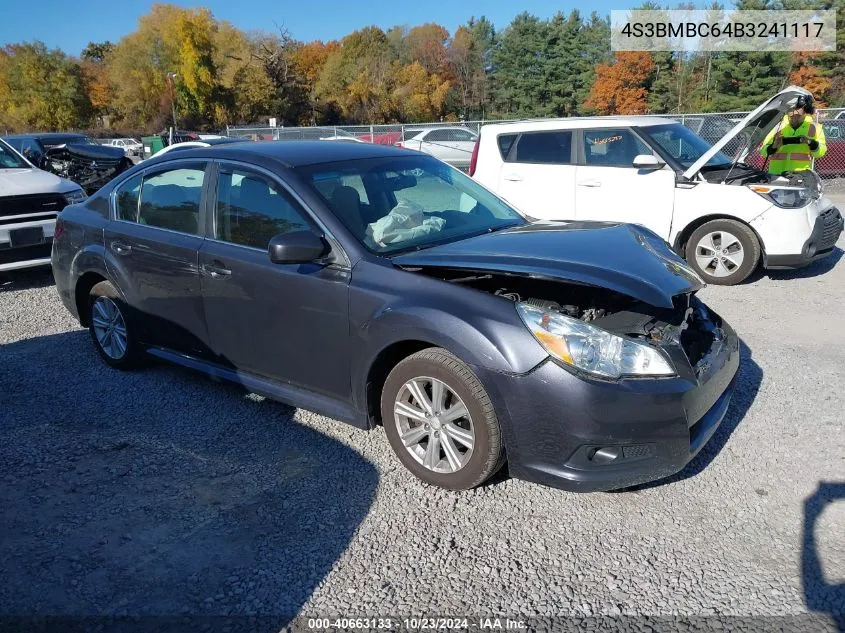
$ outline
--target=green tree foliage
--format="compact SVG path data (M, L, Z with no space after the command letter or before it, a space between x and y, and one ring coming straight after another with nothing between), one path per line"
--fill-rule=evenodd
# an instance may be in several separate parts
M173 100L181 128L218 129L227 124L260 123L272 116L284 125L350 123L411 122L506 117L566 116L614 112L682 112L751 109L789 82L803 85L834 107L845 103L845 0L737 0L737 9L839 8L838 50L830 53L695 53L653 52L612 55L609 49L609 20L593 11L588 17L577 10L544 20L523 12L498 31L486 17L472 18L451 34L440 24L398 25L385 31L373 26L354 31L338 42L298 42L286 31L246 33L205 9L156 4L139 21L136 30L116 42L90 42L77 60L37 42L11 44L0 50L0 126L5 130L80 128L106 120L121 128L159 131L170 124L172 102L167 73L175 73ZM639 8L658 10L665 8L653 0L647 0ZM718 0L707 7L716 14L723 9Z
M523 12L500 34L492 54L492 71L490 77L492 106L497 113L506 116L564 116L578 113L588 94L596 65L609 58L609 24L594 14L586 23L576 11L567 16L559 14L547 22Z
M24 129L55 130L84 127L89 121L92 111L91 104L85 88L85 78L80 64L57 49L50 50L41 42L8 45L0 51L0 129L20 130Z

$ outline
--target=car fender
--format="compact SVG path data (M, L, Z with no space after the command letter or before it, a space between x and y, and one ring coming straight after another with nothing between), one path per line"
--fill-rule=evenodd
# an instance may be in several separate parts
M700 220L713 216L738 220L749 225L773 206L769 201L744 186L701 182L693 186L677 186L676 191L672 225L668 243L675 245L682 234L688 233L687 229L692 225L700 224Z
M373 288L361 288L353 283L350 300L350 335L352 339L352 386L357 404L365 403L367 378L370 370L384 352L394 345L411 342L441 347L453 353L472 368L482 369L485 373L526 374L549 356L524 325L514 306L509 300L421 275L385 269L384 274L399 274L407 277L401 283L379 284L381 292L386 288L402 288L404 292L387 297Z

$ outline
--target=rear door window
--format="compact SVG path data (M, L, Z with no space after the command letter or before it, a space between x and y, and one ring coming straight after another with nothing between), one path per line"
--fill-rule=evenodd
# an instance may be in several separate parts
M515 153L511 162L524 163L568 165L572 163L572 130L556 130L554 131L535 132L522 134L517 141Z
M141 187L142 183L142 175L138 174L121 184L115 191L115 217L120 220L133 222L137 222Z
M147 225L193 235L200 235L202 231L199 220L201 199L205 173L205 163L184 163L176 167L163 169L145 175L142 186L138 222Z

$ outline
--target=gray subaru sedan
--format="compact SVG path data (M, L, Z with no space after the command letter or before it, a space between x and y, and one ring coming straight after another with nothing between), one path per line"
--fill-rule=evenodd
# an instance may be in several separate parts
M465 489L482 484L506 463L511 476L575 491L612 490L662 478L681 470L708 441L728 410L739 366L739 340L731 328L695 296L703 282L657 235L641 227L617 223L533 222L463 174L430 156L394 147L318 142L258 143L193 149L143 162L118 177L84 202L66 207L57 221L52 253L54 277L64 305L88 328L99 356L116 370L134 368L151 356L242 385L251 391L367 429L383 429L400 462L419 479L444 488Z

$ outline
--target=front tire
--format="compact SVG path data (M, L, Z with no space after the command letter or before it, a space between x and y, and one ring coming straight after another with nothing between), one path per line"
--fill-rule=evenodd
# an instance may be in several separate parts
M89 294L88 313L89 333L98 352L103 360L112 367L122 370L131 369L138 365L140 356L139 346L129 319L127 307L114 286L107 280L93 286Z
M483 483L501 467L503 450L500 427L489 397L478 379L465 363L443 348L429 348L416 353L401 361L388 375L381 395L381 417L388 439L398 458L409 471L424 482L447 489L458 490L470 489Z
M735 285L745 280L758 266L761 255L761 249L756 234L745 224L732 220L721 219L707 222L694 231L687 242L685 255L687 261L708 284L719 285Z

